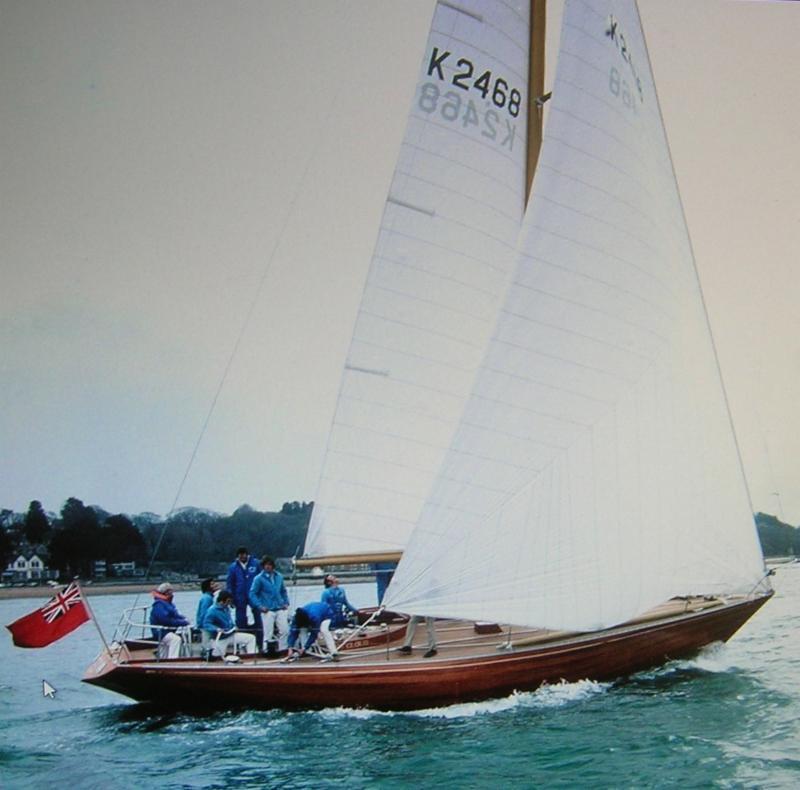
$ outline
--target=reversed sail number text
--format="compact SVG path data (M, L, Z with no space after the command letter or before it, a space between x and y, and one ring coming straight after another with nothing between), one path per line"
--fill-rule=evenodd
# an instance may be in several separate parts
M438 112L443 119L449 122L459 122L464 129L474 126L479 128L482 136L491 141L496 141L512 150L516 133L516 125L511 123L508 118L501 118L497 111L491 108L479 112L472 100L462 100L462 95L451 90L442 93L438 85L432 81L421 85L418 103L419 109L429 114Z

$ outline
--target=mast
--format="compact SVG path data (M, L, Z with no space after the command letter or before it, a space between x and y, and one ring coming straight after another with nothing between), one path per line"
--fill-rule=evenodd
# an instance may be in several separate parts
M546 0L531 0L530 24L529 71L528 96L528 117L527 124L528 132L526 186L526 204L529 199L542 141L542 133L543 107L541 99L544 93L545 61L546 5Z

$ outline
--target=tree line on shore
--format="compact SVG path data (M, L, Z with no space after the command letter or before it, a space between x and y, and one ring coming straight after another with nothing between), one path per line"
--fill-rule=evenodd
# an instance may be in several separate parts
M163 518L150 512L135 515L112 514L95 505L86 505L74 496L66 501L58 515L45 512L39 500L32 501L26 513L16 513L8 509L0 510L0 561L3 569L20 554L39 553L49 567L55 569L64 577L78 575L90 579L95 573L97 560L104 560L111 576L113 563L136 563L137 568L146 568L157 550L154 570L194 574L215 574L233 559L237 547L245 544L256 557L266 552L278 558L302 554L313 503L285 502L279 512L262 512L244 504L228 515L191 507L182 508ZM758 513L755 518L762 549L766 556L800 556L800 529L783 522L773 515Z
M758 512L755 517L759 538L764 555L768 557L790 556L791 555L800 556L800 527L795 527L783 522L775 516Z
M231 562L239 545L246 545L254 554L269 553L275 556L291 556L302 551L313 503L285 502L279 512L261 512L245 504L229 515L191 507L181 508L164 518L152 513L128 514L112 514L95 505L87 505L72 496L64 504L59 514L46 513L38 500L32 500L26 513L16 513L8 509L0 510L0 559L3 569L20 554L36 553L64 577L77 575L90 579L95 573L97 561L104 561L111 576L113 563L135 563L138 568L147 567L158 547L154 569L196 574L217 572L221 564Z

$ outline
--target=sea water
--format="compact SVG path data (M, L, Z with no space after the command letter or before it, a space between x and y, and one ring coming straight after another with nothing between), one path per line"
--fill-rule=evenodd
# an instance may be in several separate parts
M612 683L583 682L554 685L489 701L398 714L341 708L305 712L233 711L199 716L158 711L78 681L100 646L96 629L90 624L42 651L15 649L8 634L0 642L0 787L9 788L60 786L72 788L246 788L563 787L800 788L800 638L797 627L800 604L800 565L779 566L774 582L776 595L727 645L710 647L694 660L676 662ZM112 631L122 607L134 605L135 595L92 597L92 605L104 629ZM8 623L42 603L24 599L0 601L0 623ZM353 604L374 604L374 585L345 585ZM177 606L192 619L199 594L177 593ZM319 590L305 587L292 592L293 604L309 601ZM43 680L57 690L54 698L43 696Z

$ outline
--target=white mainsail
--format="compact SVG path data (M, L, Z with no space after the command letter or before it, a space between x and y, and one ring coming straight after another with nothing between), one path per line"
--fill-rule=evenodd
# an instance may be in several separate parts
M345 368L306 545L306 555L402 549L416 521L457 426L513 267L525 202L526 123L529 28L528 0L486 3L479 0L440 0L436 7L408 123L386 205Z
M763 563L717 365L635 0L567 0L553 98L513 280L455 437L384 601L390 609L428 615L483 619L560 629L591 630L619 623L674 595L752 590L763 575Z

